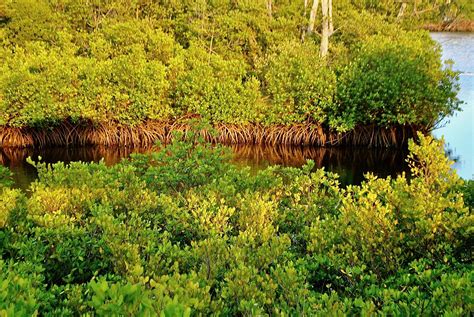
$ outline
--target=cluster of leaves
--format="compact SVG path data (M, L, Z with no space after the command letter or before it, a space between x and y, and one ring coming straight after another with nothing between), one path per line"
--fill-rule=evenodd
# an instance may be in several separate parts
M338 30L332 35L329 57L322 59L318 56L320 40L316 33L301 39L308 22L308 10L302 1L273 0L273 13L269 15L264 1L236 1L224 0L202 1L175 0L165 1L127 1L16 0L7 2L1 9L0 34L0 124L14 127L33 126L45 127L67 120L97 123L118 123L132 126L149 119L167 121L187 114L198 114L214 122L235 123L289 124L311 121L342 130L350 129L358 124L373 123L383 126L394 124L430 124L440 115L450 114L457 109L455 73L442 70L439 49L424 32L406 32L381 8L374 10L359 10L366 5L358 1L338 1L334 8L334 20Z
M410 143L411 174L409 181L403 174L395 179L379 179L371 176L360 186L339 187L336 175L320 170L314 171L312 162L301 168L270 167L255 174L229 164L225 151L220 147L201 143L197 137L190 135L187 140L178 139L156 153L136 155L109 168L102 163L36 164L40 179L33 183L29 195L3 184L0 191L0 315L30 315L38 312L45 315L147 315L176 316L205 315L362 315L379 313L389 315L468 315L473 309L472 231L474 218L472 211L472 184L458 178L444 154L442 143L420 135L420 144Z
M408 32L394 41L386 36L376 35L370 36L359 48L350 64L342 69L337 90L339 112L345 113L346 123L354 122L359 123L371 123L375 122L384 127L394 123L404 124L417 122L426 126L434 126L439 119L453 114L459 105L452 84L457 75L450 68L442 69L440 59L441 53L439 48L426 52L426 44L429 39L429 34L417 32Z

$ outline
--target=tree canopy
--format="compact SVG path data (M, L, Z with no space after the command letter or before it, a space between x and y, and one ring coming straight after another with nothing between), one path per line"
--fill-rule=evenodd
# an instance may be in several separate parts
M226 0L198 1L176 0L149 1L140 0L10 0L0 10L3 16L0 28L0 125L14 127L46 127L68 120L98 123L109 122L131 126L150 120L171 121L188 114L197 114L215 123L253 124L291 124L309 121L340 130L345 130L368 123L384 126L409 123L430 126L441 116L449 115L457 108L455 74L441 65L439 48L424 31L409 30L397 21L392 1L336 1L331 12L328 52L320 56L320 50L323 15L319 11L315 16L314 32L307 33L310 17L309 3L295 0L262 1Z

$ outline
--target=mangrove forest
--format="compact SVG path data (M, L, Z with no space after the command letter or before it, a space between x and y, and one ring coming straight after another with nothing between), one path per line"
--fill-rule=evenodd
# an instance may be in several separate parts
M168 317L217 316L472 316L474 312L474 168L459 169L456 147L434 132L460 113L472 114L474 67L470 60L474 27L474 2L465 0L0 0L0 316L155 316ZM473 120L454 121L466 141L474 139ZM349 162L352 177L342 178L337 169L328 168L327 161ZM443 40L463 58L459 67L445 54ZM265 165L237 164L236 157L258 157ZM381 174L374 168L357 170L366 164L391 170ZM466 32L457 37L429 31ZM32 173L21 179L18 164Z
M440 49L426 31L419 30L425 21L443 21L461 16L469 17L473 6L470 2L424 1L414 8L403 2L404 14L397 11L399 5L393 1L329 1L269 0L253 1L223 0L201 1L173 0L152 1L138 0L3 0L0 9L0 145L17 147L78 144L129 145L152 145L157 140L168 141L173 132L190 130L186 119L198 117L211 123L219 133L215 137L208 136L207 140L231 143L250 143L328 145L343 144L377 146L402 146L419 131L430 131L440 120L458 109L456 73L441 63Z

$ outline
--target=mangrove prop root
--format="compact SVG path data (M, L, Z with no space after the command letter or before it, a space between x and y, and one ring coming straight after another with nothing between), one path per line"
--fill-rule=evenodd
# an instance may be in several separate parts
M402 125L385 128L372 125L359 126L348 132L340 133L316 124L296 124L288 126L281 125L267 126L256 124L241 125L229 124L217 124L213 126L217 133L212 133L207 130L201 130L200 134L207 142L229 144L307 145L316 146L348 146L389 147L400 147L406 145L409 138L415 137L417 130L426 133L424 127L409 125ZM153 145L158 141L166 143L170 141L175 132L182 132L185 138L193 130L187 122L175 122L171 123L152 121L148 121L134 127L115 124L74 124L67 121L52 128L0 127L0 147L35 147L96 145L141 147Z

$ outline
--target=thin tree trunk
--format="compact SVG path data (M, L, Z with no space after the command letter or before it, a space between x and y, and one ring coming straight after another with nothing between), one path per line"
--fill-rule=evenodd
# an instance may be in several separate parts
M443 19L446 23L447 22L450 20L449 15L450 7L449 9L451 2L451 0L446 0L445 3L445 7L443 11L444 11L443 14Z
M272 17L272 0L267 0L266 3L268 13L269 17Z
M329 21L328 12L329 10L328 5L328 1L330 0L321 0L322 14L323 18L322 23L322 34L321 38L320 55L322 57L326 57L328 53L329 39Z
M332 9L332 0L329 0L328 2L328 6L329 24L329 36L331 36L334 32L333 20Z
M307 33L310 34L314 31L317 12L319 4L319 0L313 0L313 3L312 8L310 12L310 18L307 30Z
M304 0L304 8L303 17L306 18L307 12L308 0ZM306 33L306 28L304 27L302 27L301 36L301 41L304 42Z
M405 2L403 2L401 6L398 14L397 19L398 20L402 18L404 14L404 12L407 6L407 3Z

